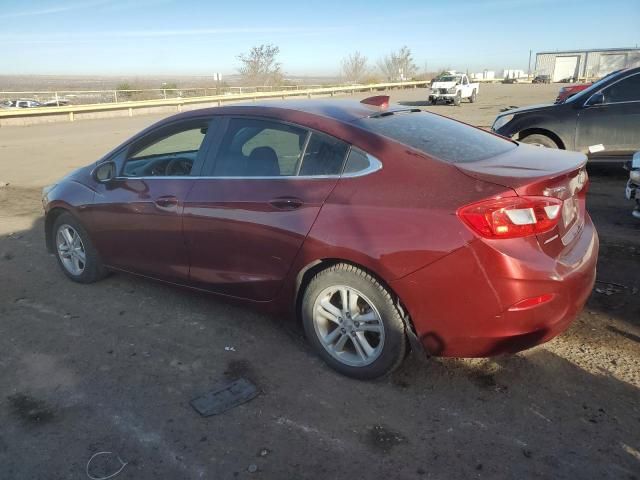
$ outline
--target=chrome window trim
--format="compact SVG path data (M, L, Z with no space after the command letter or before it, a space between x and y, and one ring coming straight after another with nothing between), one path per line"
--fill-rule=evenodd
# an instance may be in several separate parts
M340 178L354 178L368 175L376 172L382 169L383 165L381 161L368 153L363 151L367 158L369 162L369 166L362 170L355 172L347 173L343 173ZM348 155L345 164L345 169L348 162Z
M153 176L133 177L119 176L114 178L114 180L149 180L153 179L172 180L186 179L193 180L213 180L217 179L226 180L285 180L328 179L353 178L364 176L377 172L383 168L382 162L375 157L363 151L369 162L369 166L362 170L356 172L331 175L315 175L297 176L293 175L283 176L194 176L187 175L183 176Z

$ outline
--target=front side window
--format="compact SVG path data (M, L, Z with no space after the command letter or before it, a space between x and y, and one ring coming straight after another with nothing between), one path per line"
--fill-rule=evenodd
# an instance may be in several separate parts
M208 129L209 120L197 120L183 123L179 125L162 128L156 132L153 132L131 146L128 152L123 169L123 176L130 177L171 176L186 176L190 175Z
M245 119L235 118L230 120L228 128L221 143L220 149L216 157L213 175L224 177L257 177L292 176L296 174L307 135L306 130L277 122L267 120Z
M640 101L640 74L636 74L620 81L612 85L603 91L605 103L612 103L636 101Z

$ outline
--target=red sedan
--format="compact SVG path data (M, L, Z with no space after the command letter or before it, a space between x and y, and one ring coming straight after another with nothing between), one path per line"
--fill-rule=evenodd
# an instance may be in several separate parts
M451 119L407 107L388 105L388 98L376 97L362 101L293 101L204 109L172 116L138 134L96 162L44 190L46 244L70 279L84 283L97 281L110 271L124 271L249 302L279 312L287 311L300 318L309 341L321 357L338 372L358 378L376 378L399 366L410 347L435 355L473 357L513 352L547 341L566 329L585 303L594 282L599 239L584 204L587 187L586 158L581 154L522 145Z
M562 87L559 91L558 95L556 98L554 103L558 104L563 102L580 91L584 90L592 85L592 83L582 83L584 84L579 84L567 86Z

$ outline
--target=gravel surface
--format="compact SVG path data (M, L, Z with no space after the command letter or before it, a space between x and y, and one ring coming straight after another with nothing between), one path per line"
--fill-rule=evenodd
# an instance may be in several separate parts
M10 185L0 187L0 466L1 479L77 479L106 476L122 469L115 479L232 478L414 478L455 479L482 478L639 479L640 470L640 223L630 216L631 204L623 199L624 172L612 168L592 171L588 205L601 235L602 247L596 289L583 312L567 332L547 344L513 356L479 360L409 358L392 377L376 382L359 382L336 375L311 352L296 321L268 316L205 295L120 274L93 285L78 285L67 280L44 249L39 189L76 167L86 164L159 117L139 117L0 129L0 181ZM541 103L554 98L558 85L482 85L478 103L425 108L481 126L488 126L504 106ZM188 402L226 379L246 377L259 387L259 397L215 417L201 418ZM394 100L423 107L426 90L391 91Z

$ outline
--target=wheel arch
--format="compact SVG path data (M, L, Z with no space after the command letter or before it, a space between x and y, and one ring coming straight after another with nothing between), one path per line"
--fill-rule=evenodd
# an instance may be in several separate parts
M373 277L391 294L405 324L412 348L421 348L421 344L415 345L414 339L417 335L415 327L409 311L393 288L376 272L364 265L353 261L340 258L324 258L312 261L299 270L295 278L294 309L295 318L299 321L301 321L302 302L303 296L307 286L316 274L337 264L344 263L355 267L364 271Z
M548 137L556 143L560 149L566 149L565 142L561 139L559 135L552 131L544 128L539 128L535 127L525 129L518 132L518 139L520 140L527 136L535 134L543 135Z
M48 253L55 253L54 237L53 235L52 228L55 222L59 216L65 213L73 214L69 209L62 207L57 206L53 208L46 213L44 227L45 231L45 243Z

